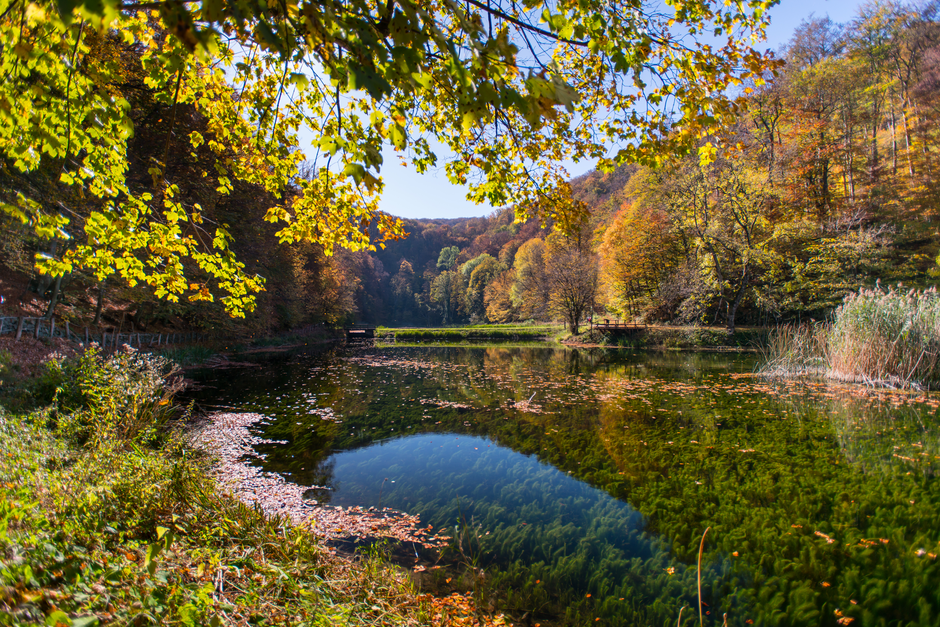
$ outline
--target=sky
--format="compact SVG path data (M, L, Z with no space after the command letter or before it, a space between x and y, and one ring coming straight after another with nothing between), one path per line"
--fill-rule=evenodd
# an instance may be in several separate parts
M465 198L466 190L449 182L442 167L422 175L411 169L401 166L392 149L384 151L384 162L381 173L385 182L385 190L379 204L383 211L402 218L450 218L484 216L492 213L493 207L486 205L476 205ZM847 22L853 18L863 0L783 0L770 10L771 24L767 32L768 40L761 47L776 49L785 44L802 21L812 16L823 17L827 16L835 22ZM593 163L569 163L565 165L573 178L592 169ZM438 153L440 165L446 162L446 152L442 149Z

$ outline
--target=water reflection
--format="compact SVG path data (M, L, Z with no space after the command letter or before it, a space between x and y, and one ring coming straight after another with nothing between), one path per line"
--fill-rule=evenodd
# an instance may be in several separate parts
M336 505L385 505L416 513L436 527L456 527L468 543L454 548L454 557L483 567L502 607L520 616L551 617L573 624L675 624L682 605L697 605L695 564L701 532L710 525L702 584L708 624L758 624L933 624L940 613L940 576L936 564L940 510L933 480L940 447L936 400L886 392L873 395L855 387L768 381L752 376L753 358L735 355L660 353L647 354L520 348L392 348L301 357L219 382L205 397L272 416L261 435L287 443L262 447L263 466L303 485L324 487L317 496ZM682 619L697 622L696 612L686 612Z

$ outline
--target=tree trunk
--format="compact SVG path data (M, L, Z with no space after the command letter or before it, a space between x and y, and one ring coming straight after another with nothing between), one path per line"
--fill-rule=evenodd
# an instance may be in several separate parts
M98 291L96 307L95 316L93 323L95 326L100 325L100 323L103 305L103 301L104 281L100 281L98 288Z
M892 173L895 177L897 174L898 163L897 158L897 121L893 95L892 94L891 103L891 122L892 144L891 150L892 156Z
M908 168L909 178L914 179L915 172L911 155L911 139L907 113L908 105L909 104L905 103L902 107L902 122L904 133L906 148L906 153Z
M729 334L735 332L735 319L737 310L744 296L750 281L750 272L746 265L742 275L741 284L734 298L733 302L729 302L727 318L727 329Z
M52 289L52 293L48 307L43 317L48 320L52 319L59 297L63 275L60 274L54 283Z

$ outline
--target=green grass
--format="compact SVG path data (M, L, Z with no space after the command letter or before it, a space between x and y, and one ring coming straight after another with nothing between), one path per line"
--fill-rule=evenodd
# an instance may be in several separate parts
M561 332L563 327L559 325L472 325L468 326L436 328L396 328L378 327L376 337L384 339L393 339L397 342L422 341L453 342L485 340L494 341L517 341L547 339L551 339Z

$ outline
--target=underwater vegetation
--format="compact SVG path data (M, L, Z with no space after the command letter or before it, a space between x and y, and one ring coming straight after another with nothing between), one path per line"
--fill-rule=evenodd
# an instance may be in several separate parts
M202 397L270 416L259 435L281 443L259 446L262 467L305 486L318 486L317 499L327 507L388 506L415 514L455 538L436 571L414 563L427 576L467 586L511 616L567 624L660 625L683 623L698 623L697 562L701 535L707 527L701 571L703 622L709 625L934 625L940 620L940 496L935 478L940 458L939 398L823 382L771 381L753 374L756 357L720 354L628 353L561 349L488 347L339 350L269 365L241 376L231 371Z

